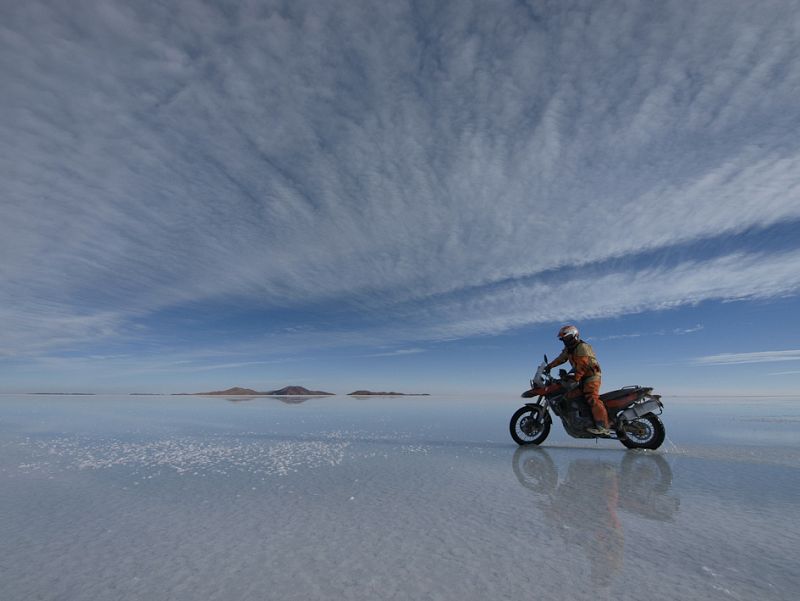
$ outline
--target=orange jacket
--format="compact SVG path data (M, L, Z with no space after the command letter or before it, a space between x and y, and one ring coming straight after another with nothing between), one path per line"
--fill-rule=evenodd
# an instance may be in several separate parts
M582 384L587 382L599 380L601 376L601 369L591 345L581 340L571 349L565 348L560 355L548 364L548 369L569 361L575 372L575 379Z

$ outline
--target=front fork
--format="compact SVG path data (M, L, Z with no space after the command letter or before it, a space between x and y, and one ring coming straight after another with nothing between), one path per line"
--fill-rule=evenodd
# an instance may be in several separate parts
M549 408L547 403L543 397L539 397L535 402L526 403L527 407L539 409L537 410L538 416L537 423L542 424L548 421L552 423L552 420L549 413Z

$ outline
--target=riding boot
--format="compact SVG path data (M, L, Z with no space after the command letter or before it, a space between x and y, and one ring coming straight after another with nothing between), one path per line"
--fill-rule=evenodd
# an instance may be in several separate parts
M610 436L611 432L604 424L600 423L596 423L594 427L587 428L587 431L593 434L600 436Z

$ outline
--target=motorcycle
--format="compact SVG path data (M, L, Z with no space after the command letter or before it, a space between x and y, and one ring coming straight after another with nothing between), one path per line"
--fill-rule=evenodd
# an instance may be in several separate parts
M549 435L552 423L550 411L560 418L565 431L574 438L604 438L615 439L629 449L658 449L665 439L665 427L659 416L664 408L659 395L653 393L652 387L629 386L599 395L608 412L611 433L607 435L599 435L588 431L595 426L592 414L588 403L581 394L571 393L577 388L577 384L564 369L560 369L558 379L551 376L546 368L548 361L546 354L530 383L531 388L522 394L523 399L537 397L536 401L528 402L513 414L509 426L511 437L520 445L541 444Z

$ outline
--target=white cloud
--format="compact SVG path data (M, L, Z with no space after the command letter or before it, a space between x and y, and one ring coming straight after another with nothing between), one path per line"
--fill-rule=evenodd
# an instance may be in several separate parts
M376 353L368 355L370 357L392 357L401 356L420 353L425 352L425 349L419 348L409 348L407 349L399 349L392 351L380 353Z
M593 3L586 18L573 16L566 4L541 9L536 21L520 3L475 1L427 6L409 3L240 4L230 10L191 3L172 5L105 3L101 9L65 11L32 0L0 8L0 64L5 88L0 102L0 304L4 311L0 347L16 354L130 334L130 320L202 299L257 304L266 309L324 302L366 307L390 321L403 304L429 298L416 322L435 315L434 337L497 331L566 315L587 318L716 299L783 294L797 289L771 280L763 291L737 292L739 259L635 271L615 270L552 285L539 282L536 274L637 255L647 251L800 219L800 142L795 135L800 75L793 6L767 1L739 14L727 2ZM463 294L470 300L441 304L442 296ZM681 283L675 290L659 279L665 274ZM743 254L744 263L769 259Z
M379 308L381 322L368 321L352 329L320 328L294 333L277 333L250 344L236 347L241 351L269 346L285 352L336 346L369 346L463 339L471 336L496 334L531 325L569 320L583 321L679 307L708 301L739 300L779 297L800 292L800 251L769 255L736 253L705 261L686 261L673 266L660 268L605 270L601 273L585 270L562 277L540 277L473 289L466 292ZM674 330L674 336L700 331L702 325ZM666 335L665 331L651 335Z
M678 335L683 335L697 332L703 330L704 326L702 324L698 324L692 327L684 328L677 328L673 330L673 334Z
M677 335L683 335L697 332L703 330L704 326L698 323L697 325L685 328L676 328L669 331L662 330L644 333L638 332L612 335L600 337L591 337L587 340L612 340L638 338L645 336L663 336L668 334Z
M706 261L687 261L671 267L591 273L547 281L535 278L529 282L517 281L489 290L479 290L468 296L428 306L425 324L441 336L464 336L495 333L530 324L558 321L606 318L652 310L666 309L713 300L741 300L776 297L796 293L800 290L800 250L769 255L736 253Z
M800 361L800 350L783 350L779 351L769 351L742 353L728 353L701 357L695 358L694 363L701 365L719 365L744 364L774 362L791 361Z
M632 333L624 334L612 335L601 337L590 337L586 339L592 341L603 340L612 340L625 339L638 338L644 336L662 335L665 333L662 331L647 334L643 333Z

